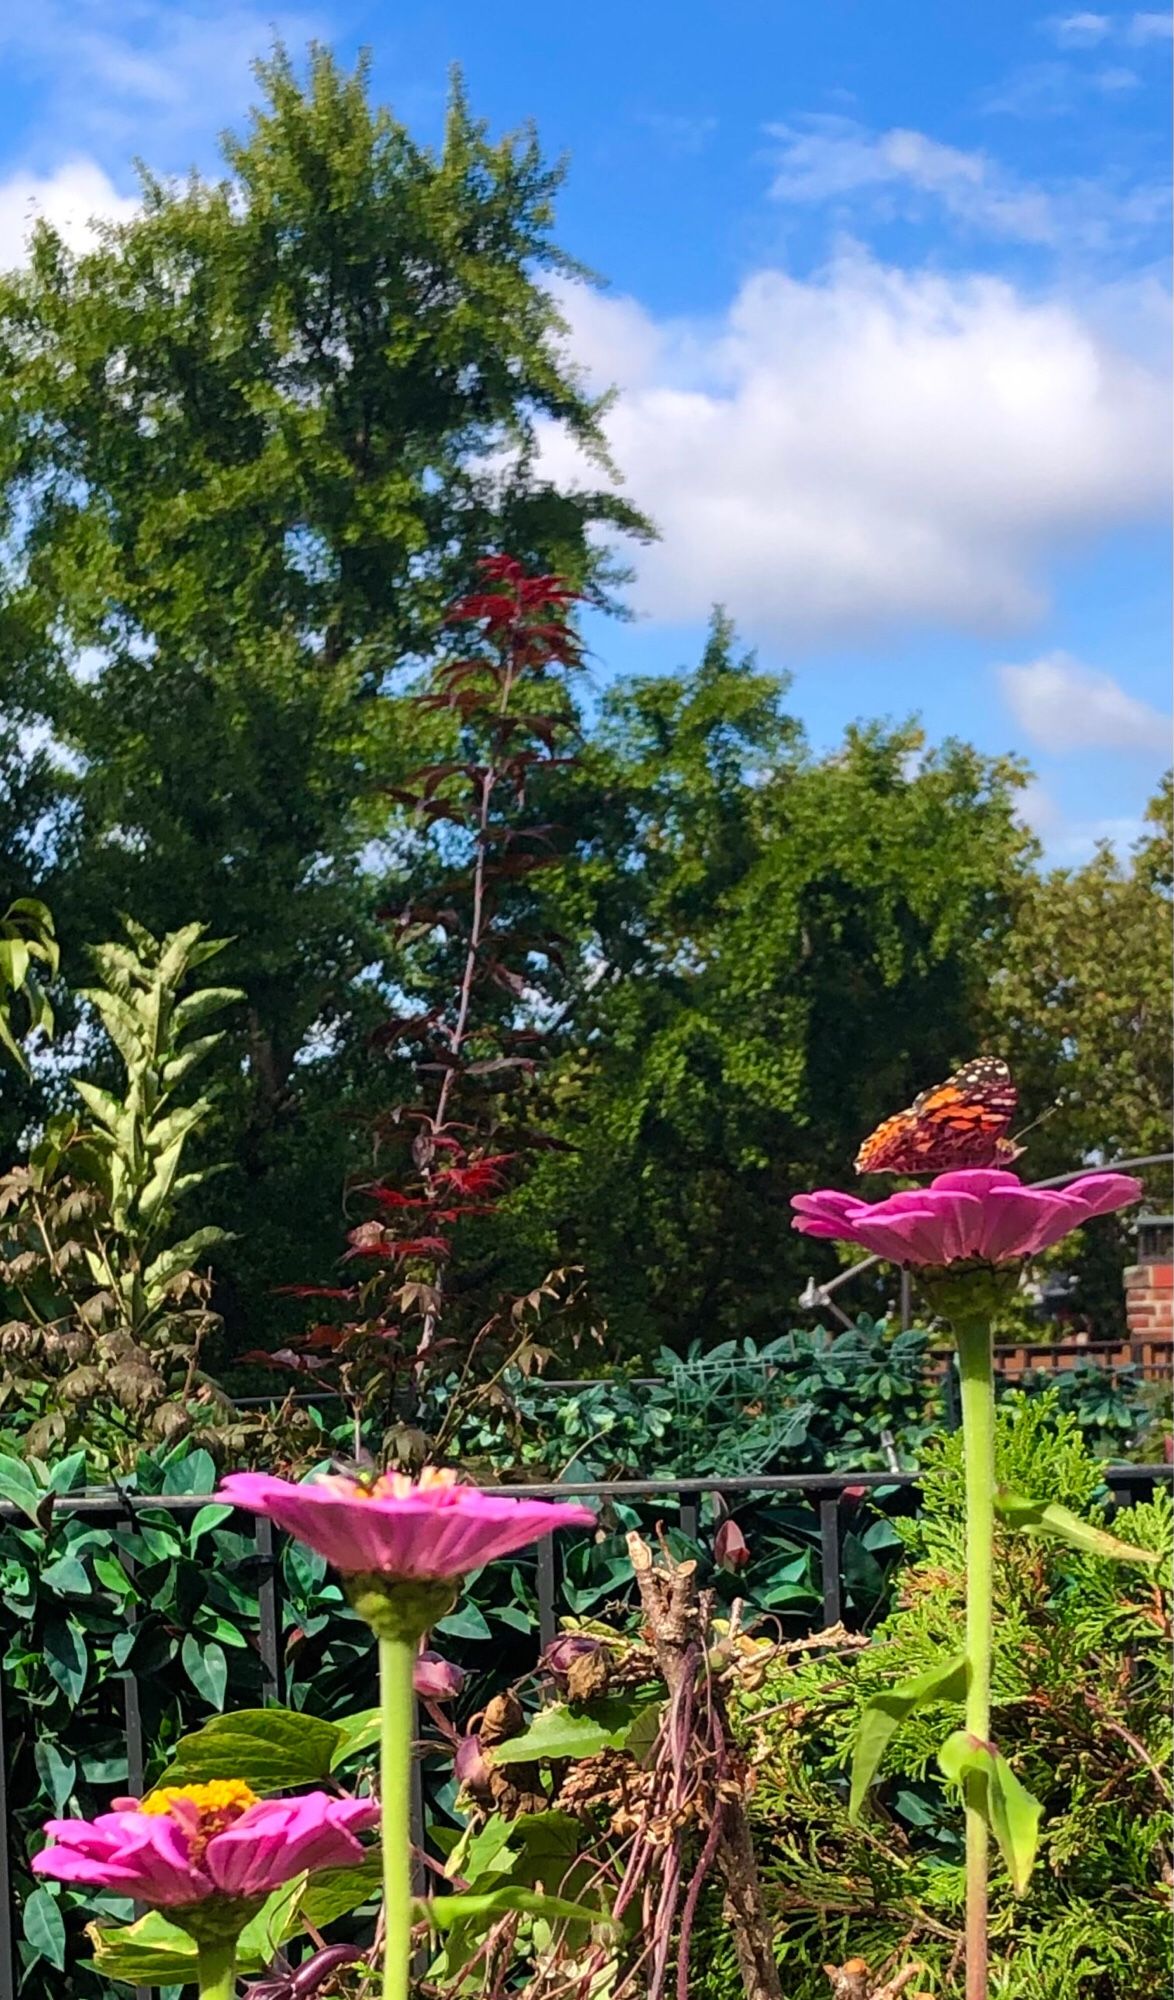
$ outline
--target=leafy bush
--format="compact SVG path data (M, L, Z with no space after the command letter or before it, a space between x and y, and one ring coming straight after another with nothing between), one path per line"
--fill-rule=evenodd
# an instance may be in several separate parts
M1170 1624L1168 1604L1151 1573L1017 1534L1000 1536L994 1680L996 1732L1002 1751L1045 1809L1040 1868L1022 1902L996 1877L992 1944L999 2000L1143 2000L1166 1991L1169 1961L1168 1832L1170 1733ZM945 1714L940 1705L919 1710L897 1732L862 1825L848 1824L845 1769L856 1720L872 1694L920 1672L954 1648L962 1624L964 1563L960 1440L951 1438L927 1451L921 1513L892 1524L908 1555L897 1600L866 1652L776 1663L739 1711L745 1741L759 1774L752 1806L765 1874L776 1910L787 1989L793 2000L826 2000L822 1965L860 1955L879 1971L920 1961L919 1988L947 2000L962 1992L959 1948L964 1879L959 1821L935 1767ZM1053 1392L1043 1398L1009 1397L998 1416L1000 1476L1013 1489L1041 1493L1096 1519L1103 1471ZM1172 1504L1164 1491L1117 1517L1120 1533L1170 1562ZM735 1989L716 1978L708 1991L732 2000Z

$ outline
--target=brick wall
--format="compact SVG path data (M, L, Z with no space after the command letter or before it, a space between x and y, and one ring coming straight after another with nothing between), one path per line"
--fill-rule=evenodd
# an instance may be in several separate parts
M1124 1275L1127 1322L1136 1360L1143 1362L1169 1362L1174 1335L1174 1261L1138 1263L1126 1269Z

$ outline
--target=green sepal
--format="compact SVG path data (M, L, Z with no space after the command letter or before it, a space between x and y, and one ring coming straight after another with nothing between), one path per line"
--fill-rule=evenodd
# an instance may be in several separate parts
M1155 1565L1160 1561L1158 1553L1126 1543L1107 1531L1086 1521L1059 1503L1036 1501L999 1489L995 1503L998 1516L1009 1526L1050 1536L1080 1550L1117 1561Z
M856 1734L853 1750L849 1819L855 1822L891 1737L910 1712L933 1701L961 1701L966 1696L970 1670L965 1655L958 1655L873 1697L864 1709Z
M962 1786L970 1775L980 1779L978 1802L998 1845L1017 1895L1025 1894L1035 1860L1043 1806L1021 1783L1005 1759L995 1749L961 1730L950 1736L939 1752L939 1763L945 1777Z

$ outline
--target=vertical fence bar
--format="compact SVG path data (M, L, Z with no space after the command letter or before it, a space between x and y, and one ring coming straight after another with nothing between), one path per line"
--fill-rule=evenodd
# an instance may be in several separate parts
M911 1272L903 1266L900 1275L900 1324L902 1332L909 1329L912 1318L912 1295Z
M134 1666L128 1666L122 1677L125 1739L127 1752L127 1793L139 1799L145 1791L145 1748L139 1682ZM127 1604L125 1621L128 1630L133 1631L138 1621L137 1605L133 1598ZM124 1553L121 1558L122 1566L129 1581L133 1584L137 1566L134 1558ZM137 1985L134 1989L134 2000L151 2000L150 1989ZM135 1919L145 1914L145 1906L135 1902L133 1909ZM135 1527L133 1509L129 1509L131 1528Z
M680 1530L686 1540L696 1544L699 1537L699 1508L697 1496L691 1493L683 1493L680 1497Z
M942 1379L943 1387L943 1406L946 1426L949 1431L957 1431L961 1426L961 1405L957 1367L952 1351L946 1361Z
M16 1921L12 1893L9 1847L9 1823L8 1792L9 1778L1 1680L0 1681L0 2000L15 2000L16 1992L14 1957L14 1940Z
M557 1634L555 1564L553 1538L547 1535L537 1543L537 1589L540 1643L543 1651L553 1642Z
M839 1494L821 1497L819 1508L820 1522L821 1570L823 1616L825 1627L833 1626L840 1622L842 1615L842 1586L840 1558Z
M258 1598L259 1608L259 1634L263 1705L280 1705L284 1698L284 1681L281 1642L281 1617L279 1595L279 1568L272 1523L267 1516L257 1516L255 1533L259 1572Z

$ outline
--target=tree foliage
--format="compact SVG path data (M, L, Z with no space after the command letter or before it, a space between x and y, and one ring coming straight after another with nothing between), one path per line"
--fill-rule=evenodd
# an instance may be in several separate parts
M592 525L644 530L602 477L597 492L554 485L535 463L538 425L554 425L588 456L603 457L597 407L562 354L563 325L547 280L574 275L553 234L558 180L532 133L492 140L454 85L442 148L432 153L369 97L365 66L348 75L320 48L303 82L283 52L258 67L262 101L245 134L227 140L222 180L143 181L141 212L76 255L47 224L37 227L30 266L0 283L0 476L7 561L0 582L0 705L11 724L37 724L57 753L53 807L39 843L41 879L71 956L128 908L156 934L199 919L236 938L231 971L248 998L221 1065L239 1078L225 1133L241 1172L230 1199L258 1202L288 1250L313 1227L326 1152L340 1177L347 1139L338 1107L371 1087L360 1060L386 947L372 920L390 812L382 789L416 755L394 687L404 664L432 646L442 604L471 582L476 559L503 545L606 599L612 571L588 540ZM337 1058L320 1090L322 1051Z
M1014 920L1033 851L1013 814L1020 767L953 742L928 752L914 727L852 729L837 753L817 757L784 707L786 684L758 672L752 656L737 658L729 621L717 616L696 672L623 684L610 695L578 788L579 866L566 888L566 920L577 928L584 974L568 1049L550 1096L553 1127L574 1151L552 1158L528 1198L528 1212L552 1235L560 1257L588 1260L620 1346L674 1344L783 1326L811 1259L789 1232L789 1193L816 1180L843 1181L863 1131L974 1049L984 994Z

